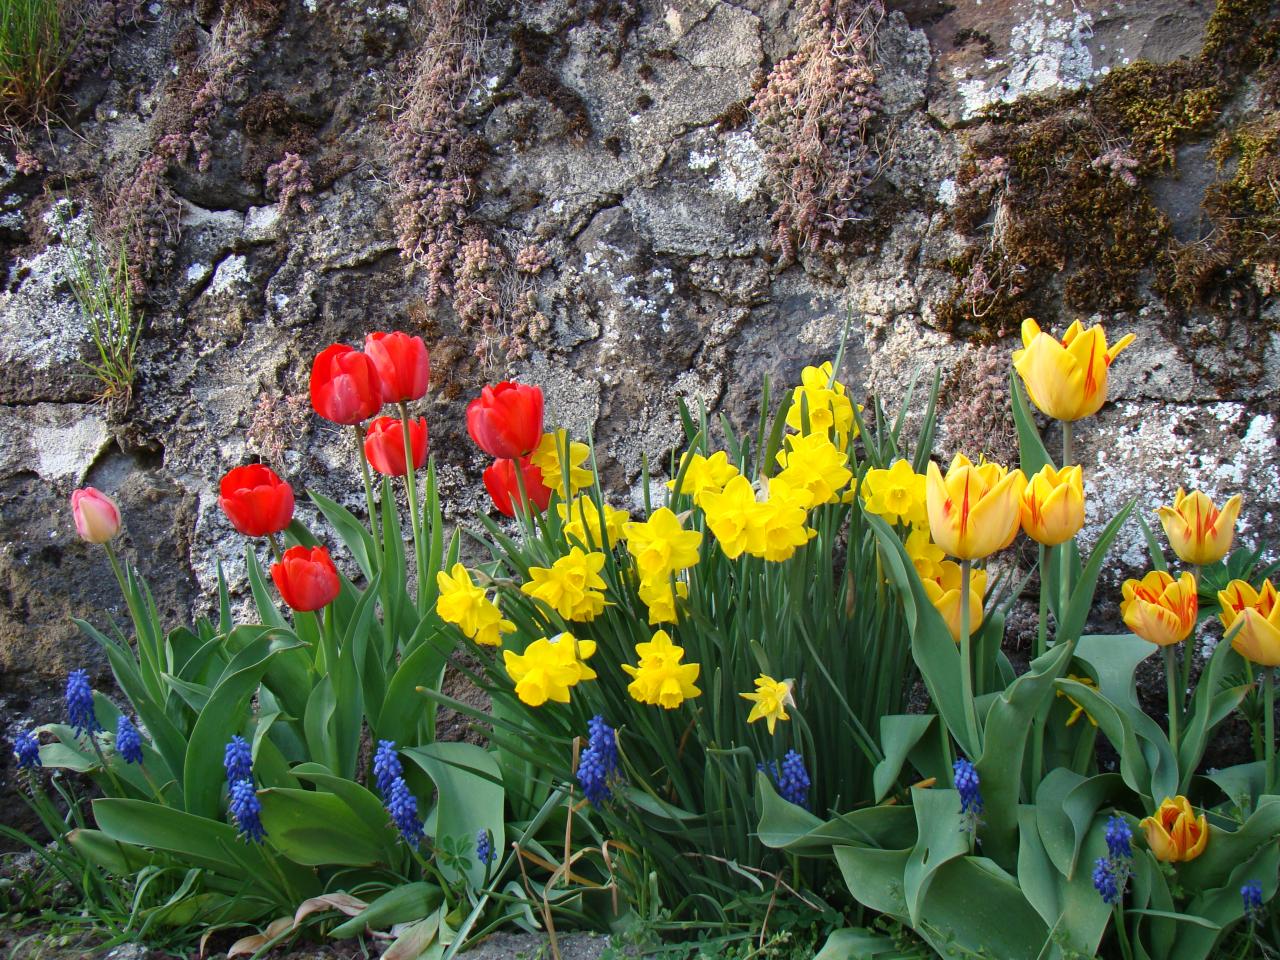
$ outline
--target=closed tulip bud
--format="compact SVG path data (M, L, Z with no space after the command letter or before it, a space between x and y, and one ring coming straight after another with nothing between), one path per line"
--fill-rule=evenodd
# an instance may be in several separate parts
M381 384L381 398L384 403L396 403L417 400L423 397L428 389L430 368L428 351L422 339L402 332L386 333L377 332L367 335L363 351L372 360Z
M1072 466L1060 471L1047 464L1028 481L1021 498L1021 518L1023 530L1034 540L1047 546L1056 546L1074 537L1083 526L1085 509L1081 466Z
M509 517L515 515L515 508L520 502L520 491L516 475L516 461L509 459L500 459L486 469L483 475L484 484L499 512ZM525 457L520 460L525 495L529 501L540 510L545 510L553 493L544 483L540 469Z
M1233 649L1247 660L1268 667L1280 666L1280 605L1276 589L1268 578L1257 592L1245 581L1233 580L1226 589L1218 593L1221 620L1230 635Z
M218 503L234 527L245 536L262 537L281 532L288 526L293 516L295 504L292 488L268 467L257 463L232 469L221 479Z
M118 507L113 500L93 487L85 487L74 491L71 497L71 503L75 525L79 536L88 543L103 544L119 535L121 527L121 515Z
M495 386L484 386L481 396L471 401L467 409L467 429L474 442L486 453L498 459L513 459L526 456L539 446L543 434L544 398L540 387L503 381Z
M273 564L270 571L273 580L286 604L295 611L313 611L323 608L337 597L341 588L340 578L327 549L322 546L311 548L296 546L285 551L281 560Z
M1198 818L1186 797L1179 795L1172 798L1165 798L1156 812L1142 820L1139 825L1144 832L1147 844L1156 859L1165 862L1183 862L1193 860L1203 852L1207 844L1209 833L1206 817L1202 814Z
M1020 501L1026 479L1020 470L1007 471L1005 467L992 463L973 464L962 454L957 454L944 477L936 463L929 463L926 485L927 510L931 537L947 554L963 560L980 559L1009 546L1018 531L1021 515Z
M942 617L955 641L959 642L961 635L961 567L954 562L947 560L938 565L938 578L923 579L923 585L929 600ZM983 598L986 587L986 570L976 569L971 571L969 598L969 632L971 637L983 620Z
M383 475L399 477L406 475L405 450L402 421L392 417L379 417L369 425L364 443L365 454L372 468ZM409 420L410 445L412 450L415 471L426 463L428 447L428 431L425 419Z
M1156 645L1165 647L1184 641L1196 625L1198 602L1195 580L1189 572L1184 572L1177 581L1164 571L1151 571L1141 580L1127 579L1122 586L1123 599L1120 610L1123 621L1135 634Z
M1181 487L1177 491L1173 506L1161 506L1156 511L1172 548L1184 562L1198 566L1216 562L1224 557L1230 549L1242 503L1240 495L1233 496L1219 510L1208 496L1197 490L1188 495Z
M314 359L310 380L310 391L313 408L322 417L336 423L350 425L361 423L377 412L382 404L382 388L374 363L367 355L345 344L331 344Z
M1033 403L1048 416L1062 421L1075 421L1096 413L1106 399L1109 367L1119 353L1133 342L1134 335L1127 335L1110 348L1101 325L1086 330L1078 320L1069 327L1061 341L1042 331L1033 319L1027 318L1021 327L1024 349L1013 352L1013 365L1022 380Z

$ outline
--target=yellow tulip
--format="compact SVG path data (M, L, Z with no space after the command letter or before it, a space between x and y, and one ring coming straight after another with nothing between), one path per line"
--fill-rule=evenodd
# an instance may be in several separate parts
M1198 818L1186 797L1179 795L1172 798L1165 798L1156 812L1142 820L1139 825L1144 832L1148 847L1157 859L1164 862L1181 862L1195 859L1204 851L1209 835L1207 822L1203 813Z
M1122 587L1123 599L1120 610L1123 621L1138 636L1161 647L1166 647L1184 641L1195 626L1198 606L1195 580L1189 572L1184 572L1177 581L1164 571L1150 571L1141 581L1132 579L1125 581Z
M1198 566L1215 562L1223 558L1230 549L1235 530L1235 526L1242 504L1240 495L1233 496L1219 510L1208 496L1198 490L1188 494L1179 486L1173 506L1161 506L1156 510L1171 545L1175 552L1184 562Z
M1226 589L1217 593L1221 609L1220 619L1229 632L1238 619L1242 621L1231 638L1232 647L1242 656L1252 662L1268 667L1280 666L1280 605L1276 589L1269 579L1264 581L1260 591L1256 591L1245 581L1233 580Z
M931 602L941 615L955 641L959 642L961 634L961 570L958 564L948 560L939 564L939 577L922 580L924 588ZM973 635L982 622L983 614L983 598L986 587L986 570L976 569L971 571L969 598L969 635Z
M1022 379L1032 402L1048 416L1065 421L1075 421L1096 413L1106 399L1108 370L1117 355L1134 341L1131 333L1109 348L1101 325L1086 330L1078 320L1069 327L1061 341L1042 331L1034 319L1027 318L1021 327L1024 349L1013 352L1013 366Z
M936 463L929 463L926 486L926 502L931 538L950 555L963 560L980 559L1008 546L1018 532L1021 515L1020 502L1026 479L1020 470L1007 471L1005 467L992 463L973 464L962 454L957 454L944 477Z
M1048 464L1028 481L1021 498L1021 518L1023 530L1034 540L1047 546L1056 546L1074 537L1082 527L1084 520L1084 496L1081 466L1072 466L1060 471Z

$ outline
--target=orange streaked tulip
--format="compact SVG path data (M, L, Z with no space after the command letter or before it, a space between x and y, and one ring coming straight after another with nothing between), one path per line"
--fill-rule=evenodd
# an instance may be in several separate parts
M1134 341L1134 335L1128 334L1110 348L1101 325L1086 330L1078 320L1072 323L1060 342L1051 335L1042 331L1034 319L1026 318L1021 326L1024 349L1013 352L1013 366L1022 379L1032 402L1048 416L1065 421L1075 421L1096 413L1106 399L1108 370L1117 355Z
M1233 649L1247 660L1268 667L1280 666L1280 605L1276 589L1268 578L1263 581L1261 589L1256 591L1245 581L1233 580L1226 589L1217 593L1221 609L1220 619L1228 632L1240 620L1231 641Z
M1196 625L1198 602L1195 580L1189 572L1184 572L1177 581L1165 571L1150 571L1142 580L1128 579L1122 586L1123 600L1120 606L1121 616L1127 626L1138 636L1161 647L1166 647L1181 642L1187 638Z
M931 538L950 555L963 560L980 559L1008 546L1016 535L1021 518L1020 503L1026 480L1020 469L1009 471L999 464L985 462L975 465L962 454L957 454L944 477L936 463L929 463L926 485L926 502Z
M1242 498L1238 494L1230 498L1219 510L1207 495L1197 490L1188 494L1179 486L1172 506L1161 506L1156 510L1172 548L1184 562L1198 566L1216 562L1224 557L1230 549L1235 530L1235 526L1242 504Z
M1034 540L1047 546L1056 546L1074 537L1083 525L1085 512L1082 469L1079 465L1057 471L1051 464L1047 464L1028 481L1021 498L1021 518L1023 530Z
M1182 862L1195 859L1205 850L1209 836L1208 825L1204 815L1196 816L1194 810L1185 796L1179 795L1172 798L1165 798L1155 813L1143 819L1139 825L1144 832L1148 847L1157 859L1164 862Z
M956 562L947 560L938 565L940 576L923 580L924 589L931 603L941 615L955 641L959 642L961 634L961 568ZM986 587L986 570L974 569L971 573L969 597L969 635L973 635L981 624L983 617L983 599Z

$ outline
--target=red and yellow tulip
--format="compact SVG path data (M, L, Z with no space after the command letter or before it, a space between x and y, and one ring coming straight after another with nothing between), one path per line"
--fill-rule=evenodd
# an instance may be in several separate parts
M1008 546L1018 531L1021 516L1020 503L1026 479L1020 470L1009 470L995 463L974 464L962 454L956 454L945 476L934 462L929 464L926 485L926 502L930 533L933 540L949 554L962 560L980 559Z
M1177 491L1173 506L1161 506L1156 510L1171 545L1177 555L1186 563L1197 565L1213 563L1223 558L1230 549L1242 503L1240 495L1232 496L1219 510L1207 495L1197 490L1187 495L1181 487Z
M1195 580L1189 572L1184 572L1177 581L1165 571L1151 571L1142 580L1128 579L1122 586L1123 598L1120 608L1122 619L1135 634L1152 643L1164 647L1183 642L1196 625L1198 602Z
M1208 825L1204 815L1197 816L1186 797L1179 795L1172 798L1165 798L1155 813L1143 819L1139 825L1144 832L1148 847L1157 859L1164 862L1182 862L1195 859L1205 850L1209 836Z
M1233 580L1226 589L1217 593L1221 608L1220 619L1228 632L1235 627L1231 642L1234 650L1247 660L1268 667L1280 666L1280 604L1276 589L1269 579L1264 581L1259 591L1243 580Z
M1013 352L1013 366L1022 379L1032 402L1048 416L1065 421L1075 421L1095 414L1106 399L1109 367L1119 353L1132 343L1134 337L1131 333L1110 347L1100 325L1086 330L1078 320L1072 323L1060 341L1041 330L1034 319L1023 320L1022 333L1024 349Z
M1082 468L1078 465L1057 471L1051 464L1047 464L1028 481L1021 498L1021 519L1024 532L1034 540L1047 546L1056 546L1074 537L1083 525L1085 513Z

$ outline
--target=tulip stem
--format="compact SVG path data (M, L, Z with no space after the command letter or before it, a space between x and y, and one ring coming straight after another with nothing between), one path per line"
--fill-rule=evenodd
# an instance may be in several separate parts
M1185 700L1190 687L1190 676L1194 650L1193 644L1194 640L1194 628L1193 634L1183 646L1182 654L1180 702L1185 711ZM1193 565L1190 570L1193 580L1197 606L1199 602L1200 569L1199 565Z
M1063 455L1062 470L1072 465L1074 458L1073 442L1074 438L1074 425L1072 421L1062 421L1062 443Z
M272 556L276 562L282 561L283 553L275 533L268 535Z
M374 547L375 557L371 559L370 567L375 570L380 567L381 549L378 529L380 525L375 505L372 480L369 463L365 452L364 441L360 425L356 423L353 427L360 460L371 534Z
M1263 669L1264 683L1264 713L1265 788L1264 792L1268 794L1274 793L1275 787L1275 768L1274 693L1274 668L1264 665Z
M1044 544L1038 544L1038 569L1040 580L1038 624L1033 661L1043 655L1047 648L1047 614L1046 569L1047 549ZM1043 767L1043 746L1046 711L1037 714L1034 720L1031 792L1033 796L1036 786L1040 783Z
M400 415L405 453L405 479L409 504L418 582L417 587L417 607L420 614L424 612L424 605L427 594L427 565L425 551L425 537L421 525L421 520L416 487L416 467L413 453L408 412L406 402L402 401L398 404Z
M1175 645L1171 644L1163 647L1165 660L1168 701L1168 723L1169 739L1175 758L1178 754L1180 701L1177 692L1178 674Z
M960 628L960 639L962 667L962 689L964 704L966 725L969 741L966 751L974 755L980 755L980 737L974 700L974 689L970 619L971 560L964 558L961 562Z

